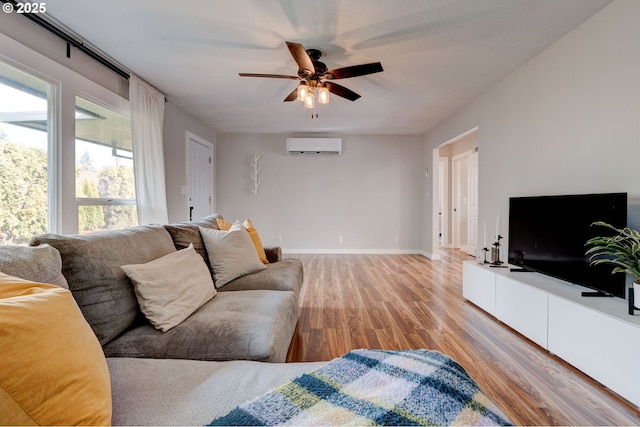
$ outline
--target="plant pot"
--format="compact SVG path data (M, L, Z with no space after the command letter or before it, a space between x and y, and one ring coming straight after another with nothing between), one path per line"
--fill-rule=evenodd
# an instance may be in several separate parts
M634 281L633 284L634 303L634 307L636 310L640 310L640 282L638 281Z

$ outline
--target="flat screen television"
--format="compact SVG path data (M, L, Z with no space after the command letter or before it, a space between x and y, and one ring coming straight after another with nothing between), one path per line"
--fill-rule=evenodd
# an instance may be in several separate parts
M508 262L527 271L538 272L595 290L598 295L607 295L625 298L625 275L620 273L611 274L613 267L609 265L602 265L591 266L585 252L589 248L584 244L594 236L611 235L608 229L590 225L596 221L603 221L622 229L627 223L627 193L598 194L527 197L511 197L509 203L509 215Z

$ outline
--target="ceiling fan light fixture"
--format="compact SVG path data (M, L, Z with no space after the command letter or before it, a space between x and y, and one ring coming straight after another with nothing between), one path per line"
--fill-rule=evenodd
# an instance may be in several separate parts
M305 82L301 82L298 87L297 100L304 102L306 97L309 92L309 88L307 84Z
M315 96L313 92L311 91L309 91L305 97L304 100L304 104L305 108L311 109L315 107Z
M298 67L297 76L291 75L255 73L238 73L242 77L252 77L284 79L297 81L299 85L286 96L283 102L300 101L308 109L314 109L316 105L316 94L318 104L328 104L330 100L330 93L350 101L355 101L360 98L360 95L343 86L329 81L367 75L384 71L380 62L371 63L349 66L329 70L325 64L319 60L323 53L317 49L306 49L300 43L285 42Z
M318 93L318 102L321 104L328 104L329 102L329 91L327 87L324 86L319 88Z

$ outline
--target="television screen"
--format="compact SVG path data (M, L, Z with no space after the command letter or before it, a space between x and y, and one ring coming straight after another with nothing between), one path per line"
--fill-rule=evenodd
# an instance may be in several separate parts
M510 197L509 210L509 221L508 262L528 270L542 273L596 290L609 295L625 298L625 275L620 273L611 274L613 267L609 265L591 266L585 253L588 248L585 244L592 236L611 235L608 229L590 225L596 221L603 221L622 229L627 223L627 193L599 194L528 197Z

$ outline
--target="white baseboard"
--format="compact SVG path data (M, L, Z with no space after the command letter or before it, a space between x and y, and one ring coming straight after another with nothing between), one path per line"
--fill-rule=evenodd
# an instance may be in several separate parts
M433 261L438 261L442 259L442 258L441 254L437 253L430 253L425 251L421 251L421 254L427 258Z
M418 254L429 257L422 250L414 249L304 249L286 248L282 248L283 254Z
M410 254L421 255L433 261L438 261L442 259L442 254L427 252L423 250L413 249L300 249L282 248L283 254L375 254L383 255L386 254Z

